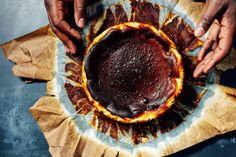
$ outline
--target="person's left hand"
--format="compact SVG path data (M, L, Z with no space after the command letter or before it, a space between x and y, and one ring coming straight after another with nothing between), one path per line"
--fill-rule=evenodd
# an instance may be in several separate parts
M207 0L207 8L196 28L194 33L196 37L200 37L204 35L210 27L209 35L206 40L203 45L203 46L198 55L198 59L200 62L196 68L193 75L195 78L199 77L203 73L208 73L210 69L211 69L226 56L229 52L232 46L233 40L235 34L236 24L236 0ZM209 53L206 52L210 49Z

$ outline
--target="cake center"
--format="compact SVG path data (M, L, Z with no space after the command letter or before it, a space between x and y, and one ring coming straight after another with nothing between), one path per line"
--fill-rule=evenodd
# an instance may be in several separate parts
M172 78L174 77L175 71L174 65L176 61L169 51L169 43L160 37L155 35L151 30L144 28L146 29L129 29L124 31L118 30L112 30L102 39L91 48L85 62L85 70L87 75L89 92L93 98L114 115L126 118L126 117L131 118L150 110L160 107L175 91L175 83Z

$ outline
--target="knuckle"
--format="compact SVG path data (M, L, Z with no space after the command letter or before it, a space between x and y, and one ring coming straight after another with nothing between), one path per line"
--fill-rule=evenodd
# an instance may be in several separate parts
M203 15L201 18L202 21L204 25L207 25L211 24L212 20L213 21L212 17L211 17L207 15Z

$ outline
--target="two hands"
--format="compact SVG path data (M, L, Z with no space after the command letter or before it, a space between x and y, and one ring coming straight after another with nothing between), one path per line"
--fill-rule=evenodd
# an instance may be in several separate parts
M194 34L197 37L202 37L209 29L209 34L200 51L198 55L198 59L200 62L196 68L194 72L194 77L199 77L203 73L207 73L211 69L226 56L229 52L232 46L234 36L236 32L236 0L206 0L207 6L205 11L200 21L197 25ZM63 43L65 46L67 52L76 53L77 49L75 44L72 39L81 40L81 37L78 31L71 26L69 24L65 19L68 14L69 5L74 5L74 19L76 24L79 28L83 28L85 26L85 22L86 0L45 0L45 4L48 14L49 21L54 32Z

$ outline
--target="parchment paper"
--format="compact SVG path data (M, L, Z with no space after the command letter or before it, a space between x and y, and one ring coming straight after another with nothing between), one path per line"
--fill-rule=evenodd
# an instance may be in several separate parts
M2 45L1 46L5 55L7 59L16 63L16 64L12 69L13 73L15 76L27 78L39 80L43 80L47 81L52 79L54 75L55 56L56 48L56 42L57 38L56 37L52 32L52 31L49 26L45 26L36 31L8 42Z

